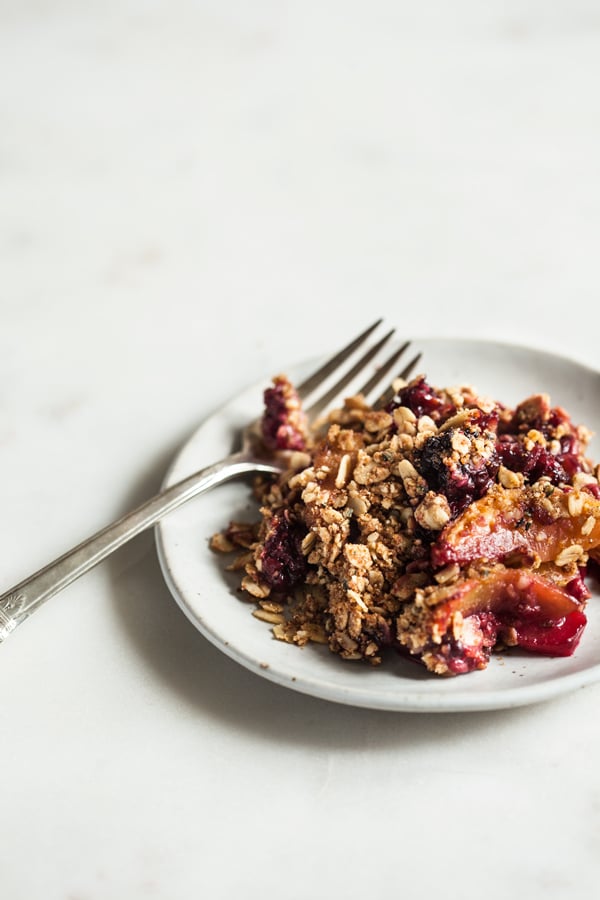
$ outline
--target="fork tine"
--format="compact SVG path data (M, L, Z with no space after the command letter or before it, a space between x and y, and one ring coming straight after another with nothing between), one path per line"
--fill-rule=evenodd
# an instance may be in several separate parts
M392 401L396 393L393 382L392 382L382 394L376 399L372 405L373 409L380 409ZM394 380L394 381L398 378L406 380L413 371L423 355L420 352L415 355Z
M335 398L338 397L343 390L364 368L376 355L392 336L395 333L393 328L376 344L371 347L334 385L307 410L308 419L313 419L317 416L332 403Z
M390 371L398 360L410 345L408 340L397 350L390 356L388 360L378 367L372 377L361 387L357 393L361 393L366 397L370 394Z
M381 318L360 334L315 372L299 385L296 389L301 399L305 398L321 384L340 365L362 344L381 323Z

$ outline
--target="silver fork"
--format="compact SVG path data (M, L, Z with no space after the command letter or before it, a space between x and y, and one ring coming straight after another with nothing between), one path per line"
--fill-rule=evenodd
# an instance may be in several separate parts
M0 642L48 599L85 573L135 536L154 525L164 516L200 493L239 475L252 472L279 474L289 465L289 454L259 455L256 450L256 435L260 422L260 417L243 430L240 450L168 487L132 511L98 532L4 593L0 598ZM321 396L307 408L307 417L311 423L338 399L347 386L373 361L394 334L393 329L371 347ZM301 399L306 400L361 347L380 324L379 319L330 359L296 388ZM408 346L408 342L393 352L358 391L368 397L391 371ZM393 396L395 378L407 378L421 357L418 353L390 383L386 389L371 405L381 409Z

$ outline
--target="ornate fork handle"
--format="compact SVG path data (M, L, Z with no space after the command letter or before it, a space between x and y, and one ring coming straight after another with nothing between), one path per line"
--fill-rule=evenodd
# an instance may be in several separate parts
M212 487L238 475L250 472L279 472L276 466L258 461L244 452L240 452L197 472L159 493L132 511L93 535L40 570L11 588L0 597L0 641L4 640L8 635L45 601L85 573L135 536L153 525L168 513L182 505L188 500Z

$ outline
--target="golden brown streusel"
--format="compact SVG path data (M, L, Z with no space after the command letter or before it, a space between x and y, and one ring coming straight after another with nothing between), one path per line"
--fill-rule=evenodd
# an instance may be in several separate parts
M540 652L571 653L583 629L586 590L579 567L596 554L600 539L600 489L596 470L585 454L591 434L542 394L528 398L512 410L478 395L471 386L433 389L422 376L399 386L399 394L386 410L372 410L361 395L348 398L342 408L330 414L321 433L306 434L303 446L296 443L303 415L289 382L280 375L274 385L291 412L296 461L279 479L259 478L254 486L261 517L255 524L234 523L210 541L214 551L245 550L229 568L243 570L242 588L255 602L254 616L272 625L275 638L294 644L323 643L344 659L379 665L389 647L413 656L438 675L459 674L486 666L494 646L517 645ZM285 434L286 422L275 422L272 414L268 420L272 433ZM551 630L560 619L564 631Z

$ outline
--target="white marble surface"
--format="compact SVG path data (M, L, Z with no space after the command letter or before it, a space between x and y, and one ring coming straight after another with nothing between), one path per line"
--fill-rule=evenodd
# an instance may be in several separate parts
M324 2L201 0L190 2L2 0L0 8L0 357L1 581L4 589L155 490L175 449L199 421L242 385L334 345L379 313L407 334L499 336L597 362L600 204L600 13L595 2ZM359 897L376 892L499 898L590 898L600 873L599 685L530 709L469 715L404 715L359 711L299 696L250 675L206 644L169 598L149 535L140 538L41 609L0 647L2 795L0 806L0 894L8 900L94 900Z

